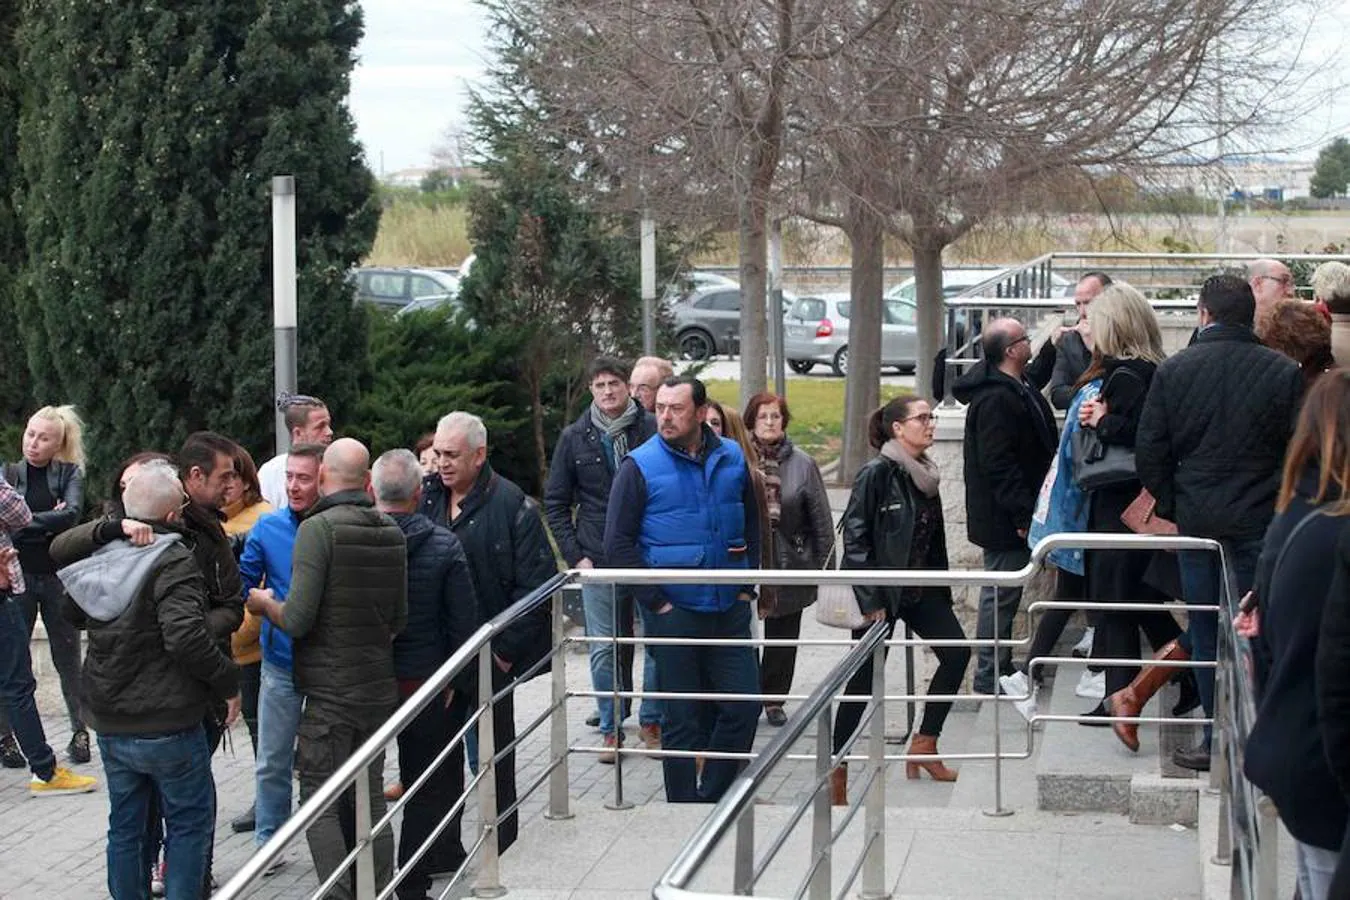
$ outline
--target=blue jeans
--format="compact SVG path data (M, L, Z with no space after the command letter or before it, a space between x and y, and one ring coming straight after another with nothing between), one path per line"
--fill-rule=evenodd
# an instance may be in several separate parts
M110 805L107 853L107 885L113 900L138 900L149 895L149 873L144 864L144 843L147 839L146 823L153 798L157 797L165 828L165 897L171 900L194 900L201 896L211 842L214 792L207 741L201 725L183 731L158 735L98 734Z
M294 758L295 745L303 707L303 698L295 691L292 671L263 660L258 708L258 748L256 766L255 844L262 847L288 818L292 810Z
M1341 855L1340 851L1327 849L1293 839L1296 846L1297 881L1300 900L1328 900L1332 897L1331 890L1332 883Z
M48 647L52 661L58 673L61 689L73 732L84 729L80 713L81 650L80 635L76 627L65 619L60 610L64 589L55 574L25 573L26 593L13 598L22 610L26 620L26 630L30 641L39 613L46 629ZM0 733L12 732L12 726L4 709L0 706Z
M1221 574L1218 554L1207 551L1177 551L1183 596L1187 605L1218 605L1221 599ZM1215 661L1217 656L1218 618L1217 613L1188 613L1188 628L1178 642L1195 661ZM1233 604L1253 586L1256 565L1263 543L1260 539L1238 542L1223 540L1224 553L1233 571L1237 593L1233 600ZM1203 708L1207 717L1213 717L1215 697L1215 672L1211 669L1195 669L1195 675ZM1204 745L1210 746L1213 730L1207 725L1204 730ZM1235 610L1228 610L1230 618Z
M663 749L720 752L750 752L762 705L756 700L709 701L683 698L664 701ZM656 648L658 675L664 691L675 693L717 693L758 694L759 676L755 648L747 646L665 645ZM749 641L752 603L738 602L723 612L697 612L676 607L664 614L650 616L652 637L737 638ZM743 766L743 761L707 758L699 784L694 758L665 758L662 765L668 802L717 802Z
M615 634L616 594L619 637L634 637L632 617L634 601L631 589L601 584L586 584L581 587L586 620L586 632L589 637L613 638ZM620 690L632 690L632 645L620 647L616 658L614 643L601 642L589 644L589 661L593 690L603 693L613 691L617 663L619 667ZM597 697L601 733L612 734L616 731L613 699L609 697ZM649 648L644 654L643 691L660 691L655 659ZM660 701L643 699L639 708L640 725L661 725ZM631 709L631 700L622 698L620 721L628 719ZM643 609L643 632L649 633L646 609Z
M55 755L45 738L45 733L35 702L35 680L32 672L26 619L19 601L4 593L0 593L0 703L8 712L13 731L33 773L44 780L50 780L55 770Z

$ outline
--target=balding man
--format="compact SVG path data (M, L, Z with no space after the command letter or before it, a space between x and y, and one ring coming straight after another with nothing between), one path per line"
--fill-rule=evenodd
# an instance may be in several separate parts
M1254 329L1258 337L1264 334L1265 327L1276 304L1281 300L1295 297L1294 278L1289 268L1282 262L1272 259L1260 259L1250 263L1247 268L1247 279L1255 299L1255 320Z
M654 411L657 390L666 379L674 376L673 367L668 360L653 356L644 356L635 361L629 377L629 394L640 403L649 414Z
M295 688L305 699L296 755L302 801L308 799L367 740L398 706L392 642L407 620L407 564L405 536L396 523L375 509L369 493L369 452L360 442L345 438L333 442L325 452L319 470L320 499L300 525L294 545L291 582L284 606L267 590L252 590L248 609L265 617L292 637ZM307 839L320 881L332 876L351 849L354 796L350 791L309 829ZM383 757L380 753L371 766L363 789L368 791L374 821L386 814L382 785ZM376 879L382 889L392 874L393 838L386 829L375 840ZM351 872L334 885L329 897L354 897Z
M1054 367L1056 352L1049 340L1034 359L1027 330L1018 320L1007 318L993 321L982 334L983 359L957 381L953 392L956 399L967 405L964 442L965 499L969 540L983 549L985 569L1003 571L1022 569L1030 558L1026 539L1038 493L1058 445L1057 427L1051 407L1040 392ZM982 588L976 637L988 640L994 637L994 609L997 602L999 637L1009 638L1022 593L1021 588ZM1013 674L1010 650L1004 650L996 668L992 647L979 647L973 689L978 693L992 694L999 676Z

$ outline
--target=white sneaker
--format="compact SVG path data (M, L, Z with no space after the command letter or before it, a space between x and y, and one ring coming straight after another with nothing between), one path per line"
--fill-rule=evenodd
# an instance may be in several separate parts
M1105 699L1105 672L1094 673L1085 669L1075 689L1075 694L1080 697L1088 699Z
M1071 655L1076 658L1088 658L1090 654L1094 638L1095 627L1088 626L1079 642L1073 646Z
M1012 700L1014 706L1026 721L1031 722L1037 712L1036 690L1029 683L1025 674L1017 671L1014 675L1000 676L1000 686L1002 694Z

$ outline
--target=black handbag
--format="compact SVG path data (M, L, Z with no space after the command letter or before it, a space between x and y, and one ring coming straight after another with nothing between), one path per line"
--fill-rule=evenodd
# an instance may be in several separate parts
M1072 476L1076 485L1086 493L1113 485L1138 480L1134 450L1125 446L1104 444L1092 427L1080 427L1072 436Z

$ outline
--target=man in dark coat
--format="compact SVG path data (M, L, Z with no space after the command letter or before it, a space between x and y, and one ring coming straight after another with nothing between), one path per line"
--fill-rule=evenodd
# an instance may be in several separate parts
M601 356L590 366L590 389L594 400L577 420L563 430L553 454L543 502L549 526L567 566L582 569L605 565L603 537L613 476L622 460L656 432L655 418L627 393L628 369L619 360ZM589 637L613 638L617 624L619 637L633 638L635 609L632 590L610 585L584 585L582 590L586 632ZM593 690L603 695L613 691L616 677L615 646L605 641L590 644L588 653ZM621 743L622 723L630 712L627 698L616 716L610 696L598 697L598 724L607 747ZM650 749L660 749L661 701L643 699L639 711L640 737ZM630 644L618 648L617 677L620 691L632 691L634 647ZM644 691L659 691L654 654L646 653L643 684ZM598 761L612 764L616 755L606 751Z
M1074 295L1075 309L1078 317L1076 324L1063 330L1061 338L1056 342L1057 350L1056 359L1049 387L1049 397L1052 407L1061 410L1067 410L1078 389L1078 381L1090 365L1093 345L1087 323L1088 308L1095 297L1113 282L1105 272L1093 271L1083 275L1076 284Z
M1255 300L1250 285L1235 275L1216 275L1204 282L1199 297L1199 326L1194 344L1164 362L1157 370L1137 430L1136 463L1141 482L1156 498L1158 515L1175 520L1182 535L1219 539L1233 568L1239 598L1251 588L1264 534L1273 515L1282 463L1296 417L1303 384L1298 366L1291 359L1261 345L1253 330ZM1178 556L1184 600L1190 605L1215 605L1221 600L1219 559L1208 551L1181 551ZM1194 660L1215 660L1218 620L1214 613L1191 613L1181 646ZM1179 748L1173 755L1179 766L1205 771L1209 765L1210 729L1206 728L1204 740L1197 748ZM1214 706L1214 670L1195 670L1205 714L1212 717Z
M1030 337L1021 322L1007 317L990 323L982 337L983 359L957 381L953 393L957 400L967 405L964 438L965 499L969 540L983 549L985 569L1012 572L1028 564L1030 555L1026 539L1038 493L1058 445L1057 426L1049 404L1041 393L1053 370L1057 352L1049 340L1033 358ZM981 589L976 637L993 639L996 603L999 637L1008 640L1023 591L1020 587ZM975 692L993 694L998 676L1012 674L1011 651L1003 650L996 668L992 646L978 648L973 687Z
M422 470L414 453L402 448L383 454L372 467L372 483L378 509L391 517L405 534L408 558L408 623L392 645L400 702L408 700L458 650L469 641L484 621L479 613L467 559L458 538L420 513ZM470 662L454 679L443 697L437 696L398 737L400 779L405 788L412 786L463 726L474 699L476 663ZM404 869L464 792L464 745L458 744L405 805L398 849L398 865ZM455 872L467 858L460 835L460 814L455 815L425 857L405 876L398 889L399 900L425 900L435 874Z
M369 495L369 453L361 443L345 437L332 443L325 451L319 477L321 498L299 526L293 552L293 574L285 604L276 601L269 589L249 591L248 610L266 617L292 637L295 687L305 698L296 754L302 802L309 799L383 724L399 703L391 645L408 620L406 543L400 527L374 508ZM368 777L349 790L310 827L307 837L319 880L330 878L353 848L355 789L368 791L372 821L382 819L386 810L381 778L384 756L382 752L372 761ZM393 835L385 829L373 839L377 887L386 885L393 871ZM350 868L328 893L334 898L354 898L354 873Z
M440 419L433 441L439 472L424 479L421 509L433 522L448 526L461 543L467 556L481 615L490 620L538 588L559 571L537 506L516 484L494 472L487 462L487 430L480 417L457 410ZM511 681L532 674L530 670L547 655L551 646L551 608L546 602L511 625L492 641L494 691L499 691ZM494 704L493 736L496 754L501 754L495 773L498 811L508 809L516 803L515 750L505 750L515 739L513 695L510 691ZM513 812L498 821L498 845L501 852L514 843L518 829L518 814ZM476 772L478 763L476 733L468 744L469 767Z

